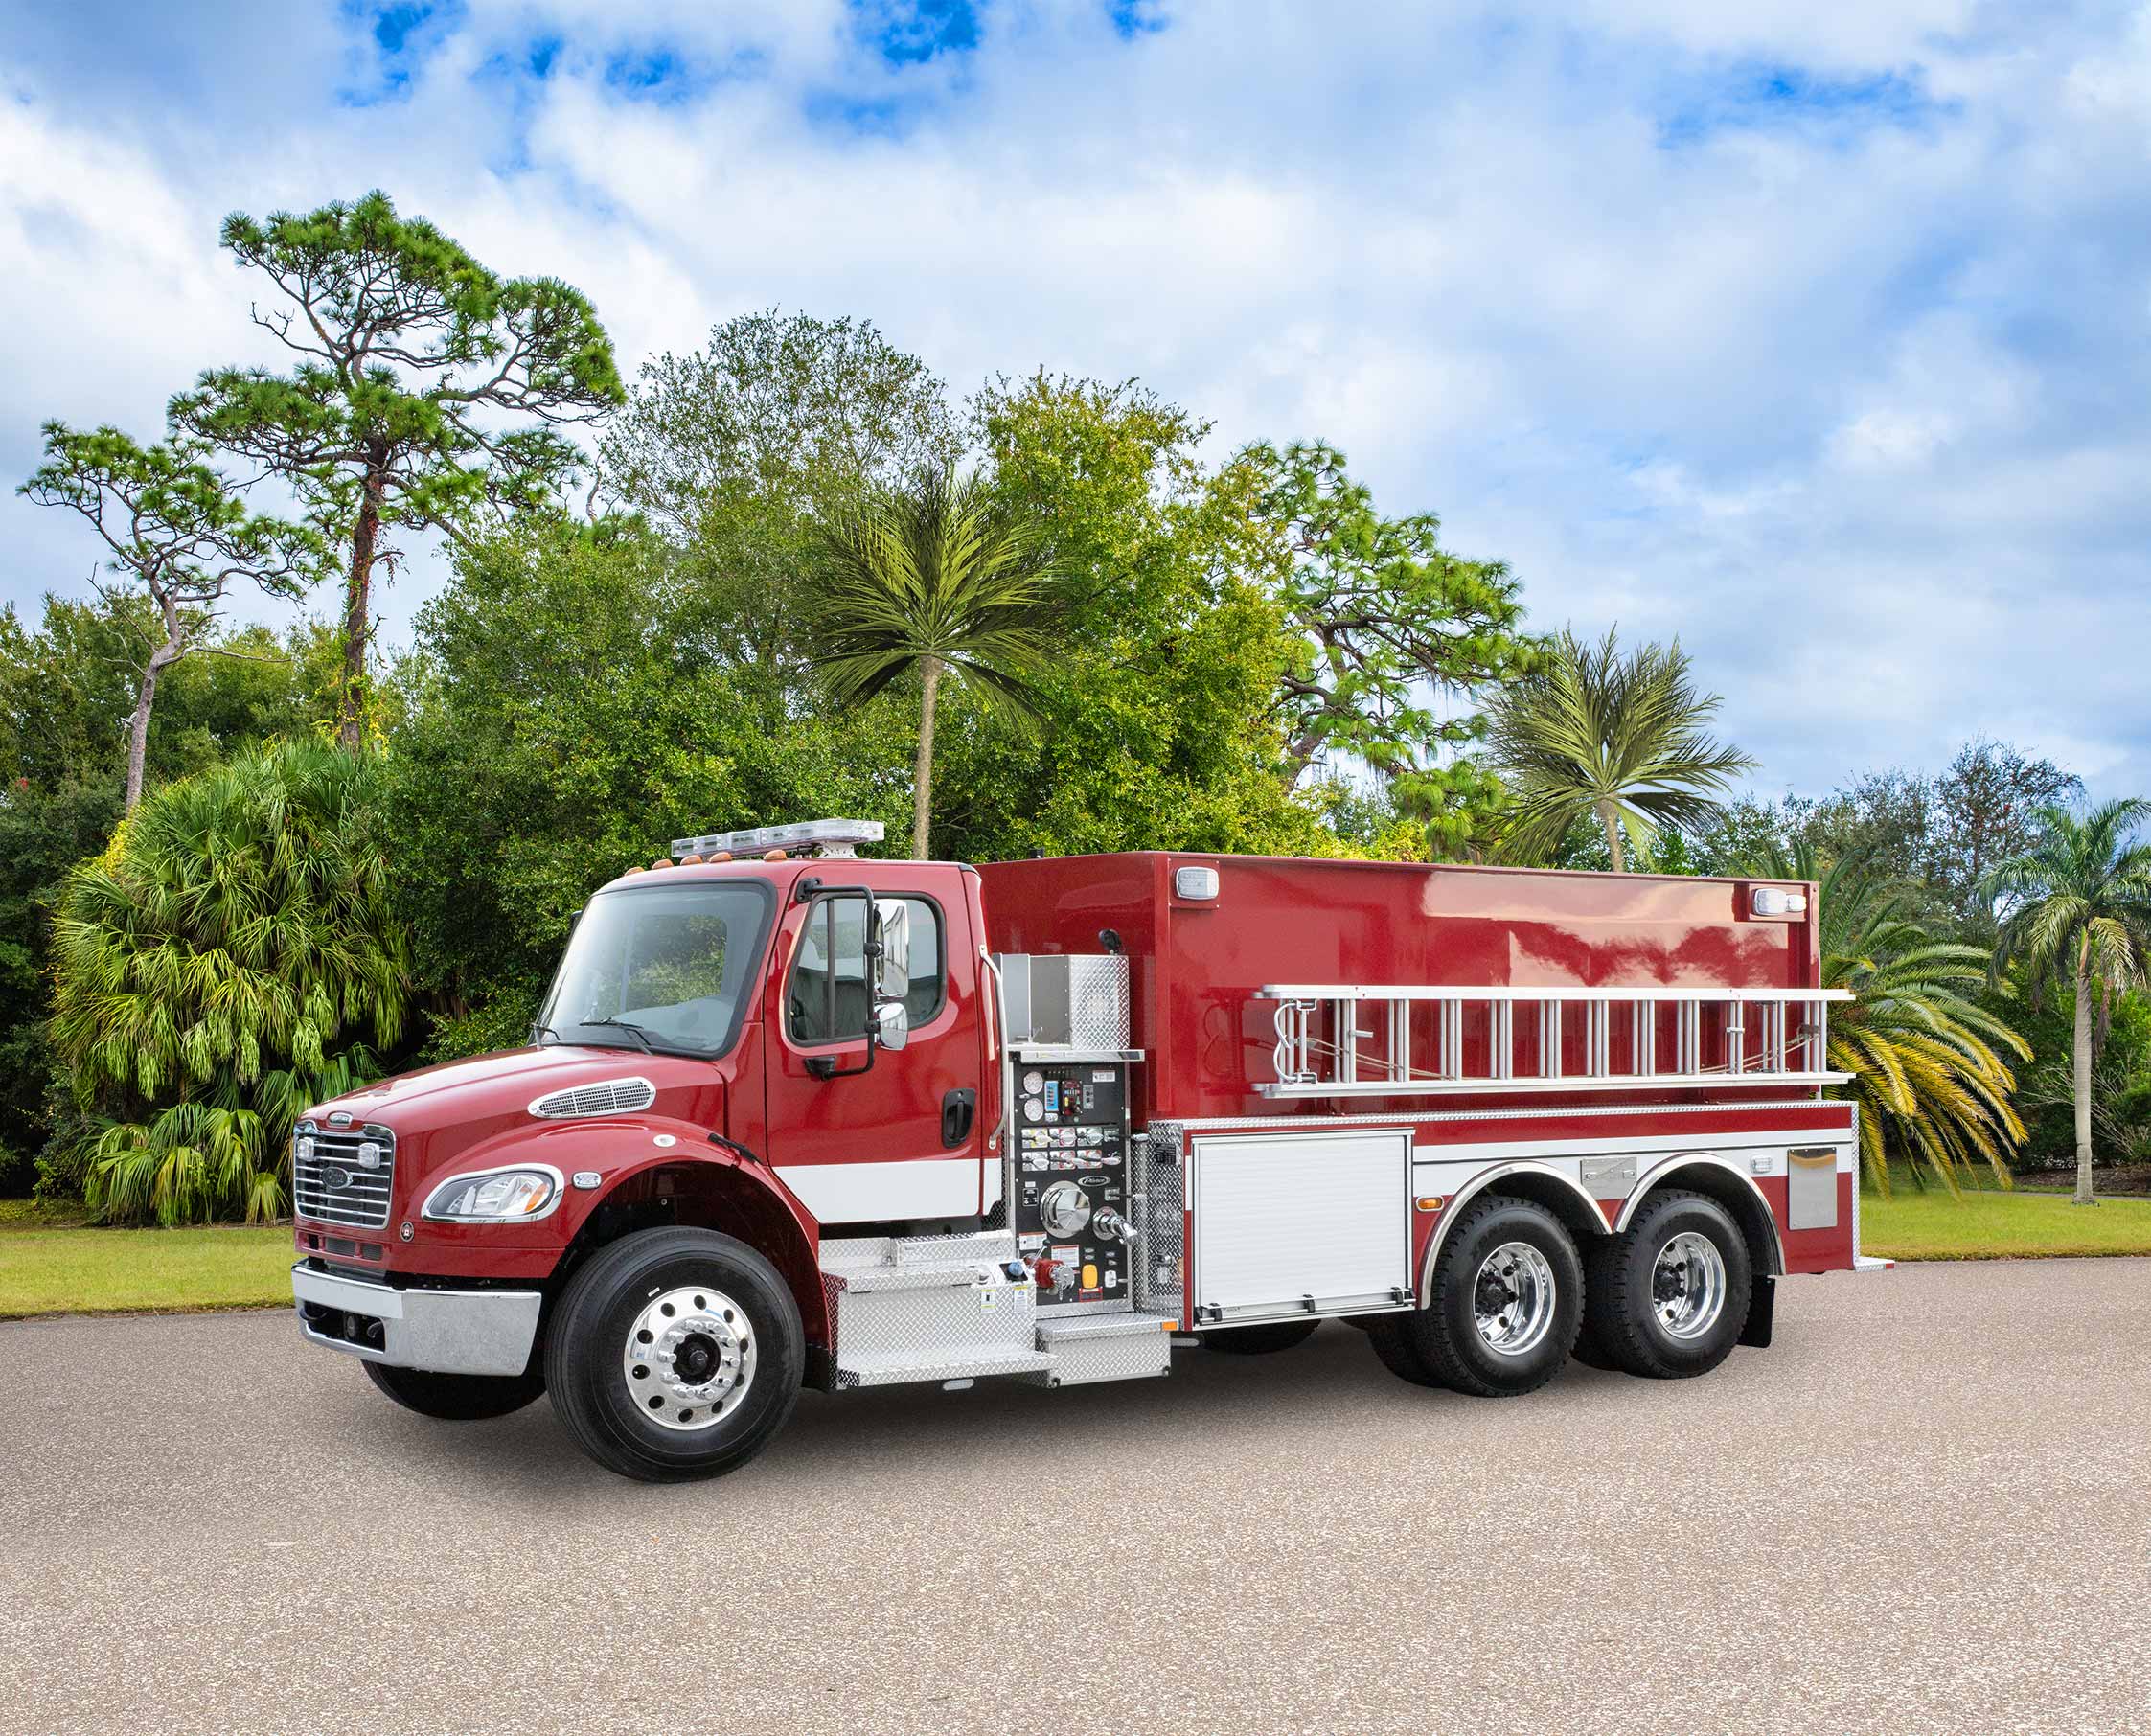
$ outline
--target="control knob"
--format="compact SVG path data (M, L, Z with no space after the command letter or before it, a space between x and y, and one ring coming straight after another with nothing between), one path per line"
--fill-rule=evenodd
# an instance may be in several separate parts
M1076 1182L1056 1181L1043 1192L1039 1206L1041 1222L1047 1233L1056 1237L1069 1237L1079 1232L1090 1222L1092 1209L1089 1199Z
M1121 1213L1110 1206L1096 1214L1094 1227L1102 1237L1117 1237L1131 1244L1139 1239L1141 1231Z

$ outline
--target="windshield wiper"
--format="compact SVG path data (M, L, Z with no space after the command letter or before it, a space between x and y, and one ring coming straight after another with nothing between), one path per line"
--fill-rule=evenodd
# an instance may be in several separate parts
M656 1051L646 1027L609 1016L602 1018L586 1019L580 1021L585 1026L602 1026L621 1028L632 1034L647 1053L655 1054Z
M557 1043L563 1040L553 1027L542 1023L534 1023L531 1028L534 1038L550 1038Z

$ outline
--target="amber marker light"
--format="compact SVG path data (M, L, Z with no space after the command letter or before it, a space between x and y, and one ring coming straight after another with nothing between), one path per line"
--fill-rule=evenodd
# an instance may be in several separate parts
M1441 1196L1419 1198L1415 1202L1418 1211L1429 1213L1438 1213L1444 1208L1445 1200Z

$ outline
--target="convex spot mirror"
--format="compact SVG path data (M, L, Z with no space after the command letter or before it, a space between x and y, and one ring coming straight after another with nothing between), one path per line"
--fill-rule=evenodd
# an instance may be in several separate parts
M907 1011L903 1001L881 1002L875 1009L874 1039L881 1047L893 1051L904 1049L908 1037L908 1019Z

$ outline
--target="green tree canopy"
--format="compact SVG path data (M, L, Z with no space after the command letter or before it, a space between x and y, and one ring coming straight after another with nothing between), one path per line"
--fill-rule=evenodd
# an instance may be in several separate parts
M1034 527L1009 514L981 481L929 466L905 490L881 491L830 514L822 532L807 611L816 661L838 705L859 704L914 674L921 683L920 722L914 770L913 858L928 857L936 697L944 674L962 681L987 705L1035 718L1040 697L1036 677L1059 638L1061 595L1052 550Z
M443 1057L522 1041L575 914L596 885L632 865L656 859L675 836L822 815L872 816L899 832L908 810L907 734L894 700L794 719L779 730L764 727L724 635L709 630L702 587L663 538L632 520L606 520L594 527L539 524L459 549L450 584L421 612L408 684L409 712L388 755L394 800L388 824L402 899L418 935L418 973L435 992L440 1023L430 1052Z
M1040 373L1020 381L997 380L973 400L973 444L984 452L995 496L1053 547L1064 622L1049 661L1036 680L1041 727L1028 740L1012 740L956 695L937 753L936 823L945 850L971 860L1131 848L1207 849L1287 854L1336 854L1341 846L1323 823L1323 794L1292 788L1276 706L1279 674L1297 653L1297 640L1261 577L1273 542L1255 513L1258 478L1247 465L1209 470L1199 456L1208 426L1133 381L1111 385Z
M2151 800L2110 801L2079 815L2063 807L2048 807L2036 815L2041 834L2030 848L1996 866L1983 884L1986 896L2002 900L2004 912L1995 959L2000 967L2019 960L2035 977L2062 982L2073 995L2072 1066L2077 1147L2076 1203L2093 1204L2094 1001L2144 984L2151 954L2151 843L2138 841L2137 831L2151 814Z
M1489 735L1492 761L1509 783L1513 804L1504 825L1510 849L1541 860L1555 851L1579 816L1595 815L1602 829L1613 871L1626 869L1624 830L1647 849L1660 825L1699 829L1715 818L1734 776L1756 765L1751 758L1709 737L1706 726L1721 701L1694 686L1689 659L1679 645L1645 644L1623 657L1613 629L1593 645L1564 629L1542 667L1494 696Z
M141 798L151 713L162 674L195 647L206 623L215 619L233 584L247 582L272 596L292 602L302 595L320 566L322 546L309 531L249 512L223 477L206 463L210 447L187 439L145 447L113 426L80 432L54 421L44 425L44 462L18 491L39 504L68 507L88 522L104 547L106 568L126 586L137 586L155 610L158 630L136 668L134 700L126 740L125 807L130 812Z
M707 623L755 693L757 704L772 726L806 698L812 684L796 584L812 562L817 522L875 488L890 488L927 465L953 465L961 445L941 384L921 360L893 347L870 322L781 315L772 309L716 325L703 350L646 362L623 410L599 441L606 494L650 516L700 587Z
M1468 560L1443 549L1432 513L1387 519L1376 511L1370 491L1348 474L1344 453L1317 443L1249 447L1239 458L1256 476L1255 511L1276 537L1268 582L1304 649L1279 675L1278 710L1284 725L1287 774L1296 780L1333 755L1354 758L1382 775L1399 810L1428 822L1452 851L1484 827L1497 793L1468 751L1483 731L1476 697L1533 668L1538 647L1522 633L1517 583L1503 562Z
M243 1213L250 1220L274 1218L286 1210L288 1141L296 1112L376 1070L374 1050L399 1041L410 998L408 935L392 911L378 816L378 761L312 743L288 743L247 755L148 796L103 855L70 874L56 926L53 1037L80 1106L101 1129L84 1154L84 1197L110 1219L171 1222Z
M343 623L346 667L340 734L350 748L362 740L374 566L398 552L381 538L406 527L467 536L488 508L506 514L545 509L575 475L581 455L559 426L601 417L625 398L609 340L587 298L555 278L500 278L423 217L401 217L387 195L376 191L354 202L260 220L236 213L223 223L222 240L241 266L263 273L281 300L253 318L298 358L287 375L257 368L212 370L172 402L174 423L281 474L349 546Z

